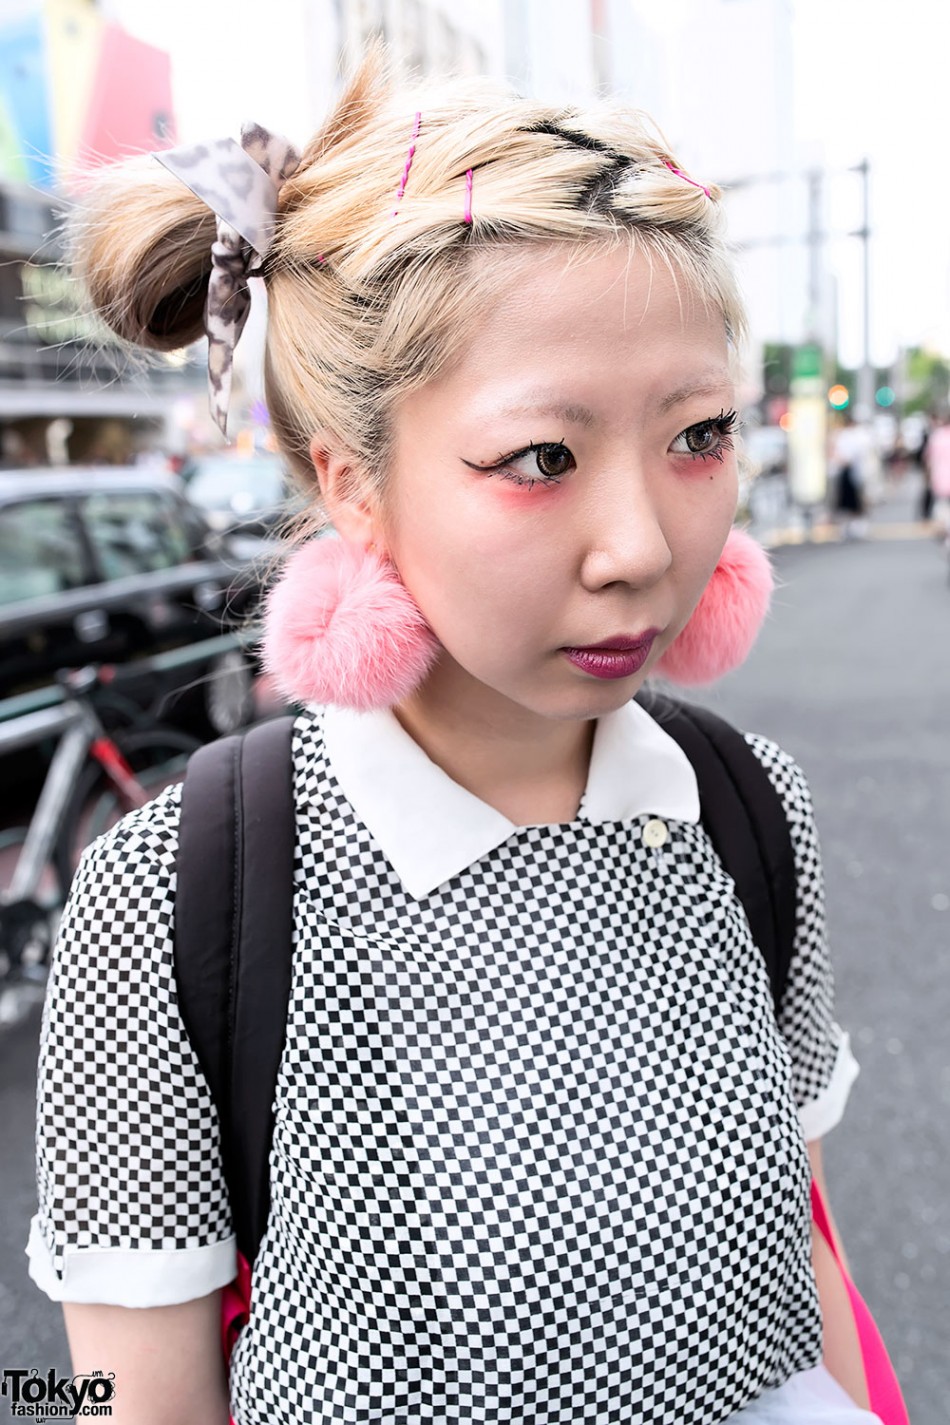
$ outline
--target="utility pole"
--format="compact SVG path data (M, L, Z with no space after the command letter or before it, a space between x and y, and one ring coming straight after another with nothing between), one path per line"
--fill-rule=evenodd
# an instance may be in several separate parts
M870 349L871 345L870 248L870 161L866 158L852 169L862 177L862 226L852 234L862 240L862 300L863 322L863 355L858 384L858 404L865 419L870 419L874 410L874 371L871 360Z
M808 302L805 326L807 340L822 345L826 334L823 318L823 294L822 247L824 236L822 229L822 198L823 172L819 168L807 172L808 198L808 227L806 239L808 250Z
M734 244L737 251L801 243L806 243L809 253L808 297L804 325L806 340L821 340L822 280L821 246L828 238L837 235L821 229L822 184L835 174L836 170L810 170L805 173L780 172L759 174L721 182L720 186L728 193L755 185L778 182L791 178L805 178L808 185L808 229L804 235L777 234ZM865 406L868 418L874 413L874 369L871 361L870 202L870 162L866 157L861 163L836 173L859 173L862 180L862 226L845 234L862 240L862 263L863 353L856 404ZM827 333L833 338L832 354L837 355L837 314Z
M608 93L610 85L610 66L609 61L610 49L608 29L608 18L606 0L590 0L591 43L592 47L591 55L594 80L597 94L602 95Z

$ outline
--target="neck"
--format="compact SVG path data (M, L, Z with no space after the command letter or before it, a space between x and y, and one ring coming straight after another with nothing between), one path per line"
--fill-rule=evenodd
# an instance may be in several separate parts
M456 667L442 662L423 686L392 710L402 726L448 776L518 825L573 821L586 785L596 721L592 720L562 720L538 715L469 677Z

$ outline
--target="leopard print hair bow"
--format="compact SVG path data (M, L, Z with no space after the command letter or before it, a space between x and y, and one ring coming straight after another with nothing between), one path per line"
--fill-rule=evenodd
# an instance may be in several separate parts
M156 158L211 208L217 217L216 238L211 247L212 266L203 320L209 343L208 365L210 414L226 437L234 349L247 321L251 301L248 276L268 252L274 236L279 187L298 167L301 155L287 139L253 123L242 126L240 144L230 138L153 153Z

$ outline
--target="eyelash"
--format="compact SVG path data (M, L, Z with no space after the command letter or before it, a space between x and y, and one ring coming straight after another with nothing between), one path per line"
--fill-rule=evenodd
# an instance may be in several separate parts
M531 442L526 446L502 456L493 464L481 466L468 461L463 462L471 468L487 475L499 475L522 487L531 488L539 483L548 486L557 485L568 472L557 475L526 476L510 468L511 464L529 454L562 449L568 450L563 441L549 442ZM737 426L738 414L736 410L721 410L718 416L690 425L677 435L676 440L696 431L715 430L720 438L715 449L701 452L676 452L686 454L691 461L705 461L712 458L722 464L726 452L734 448L733 434Z
M487 466L480 466L471 462L464 461L469 467L484 474L491 475L498 474L522 487L530 488L537 484L549 486L558 484L568 472L558 475L546 476L539 472L537 477L525 476L509 467L511 463L531 453L568 449L562 440L553 442L533 442L522 448L500 457L497 462Z
M674 440L678 440L694 431L714 430L720 436L716 449L699 452L675 452L687 454L691 460L706 460L711 458L722 464L726 452L734 449L734 441L732 437L737 427L738 415L736 410L725 411L721 410L718 416L701 422L695 423L681 431Z

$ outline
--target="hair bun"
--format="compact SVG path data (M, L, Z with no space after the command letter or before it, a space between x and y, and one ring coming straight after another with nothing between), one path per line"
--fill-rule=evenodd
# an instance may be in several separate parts
M66 226L67 261L85 290L88 303L121 340L148 349L168 352L190 344L204 334L203 317L215 230L215 217L208 206L148 154L111 165L96 174Z

